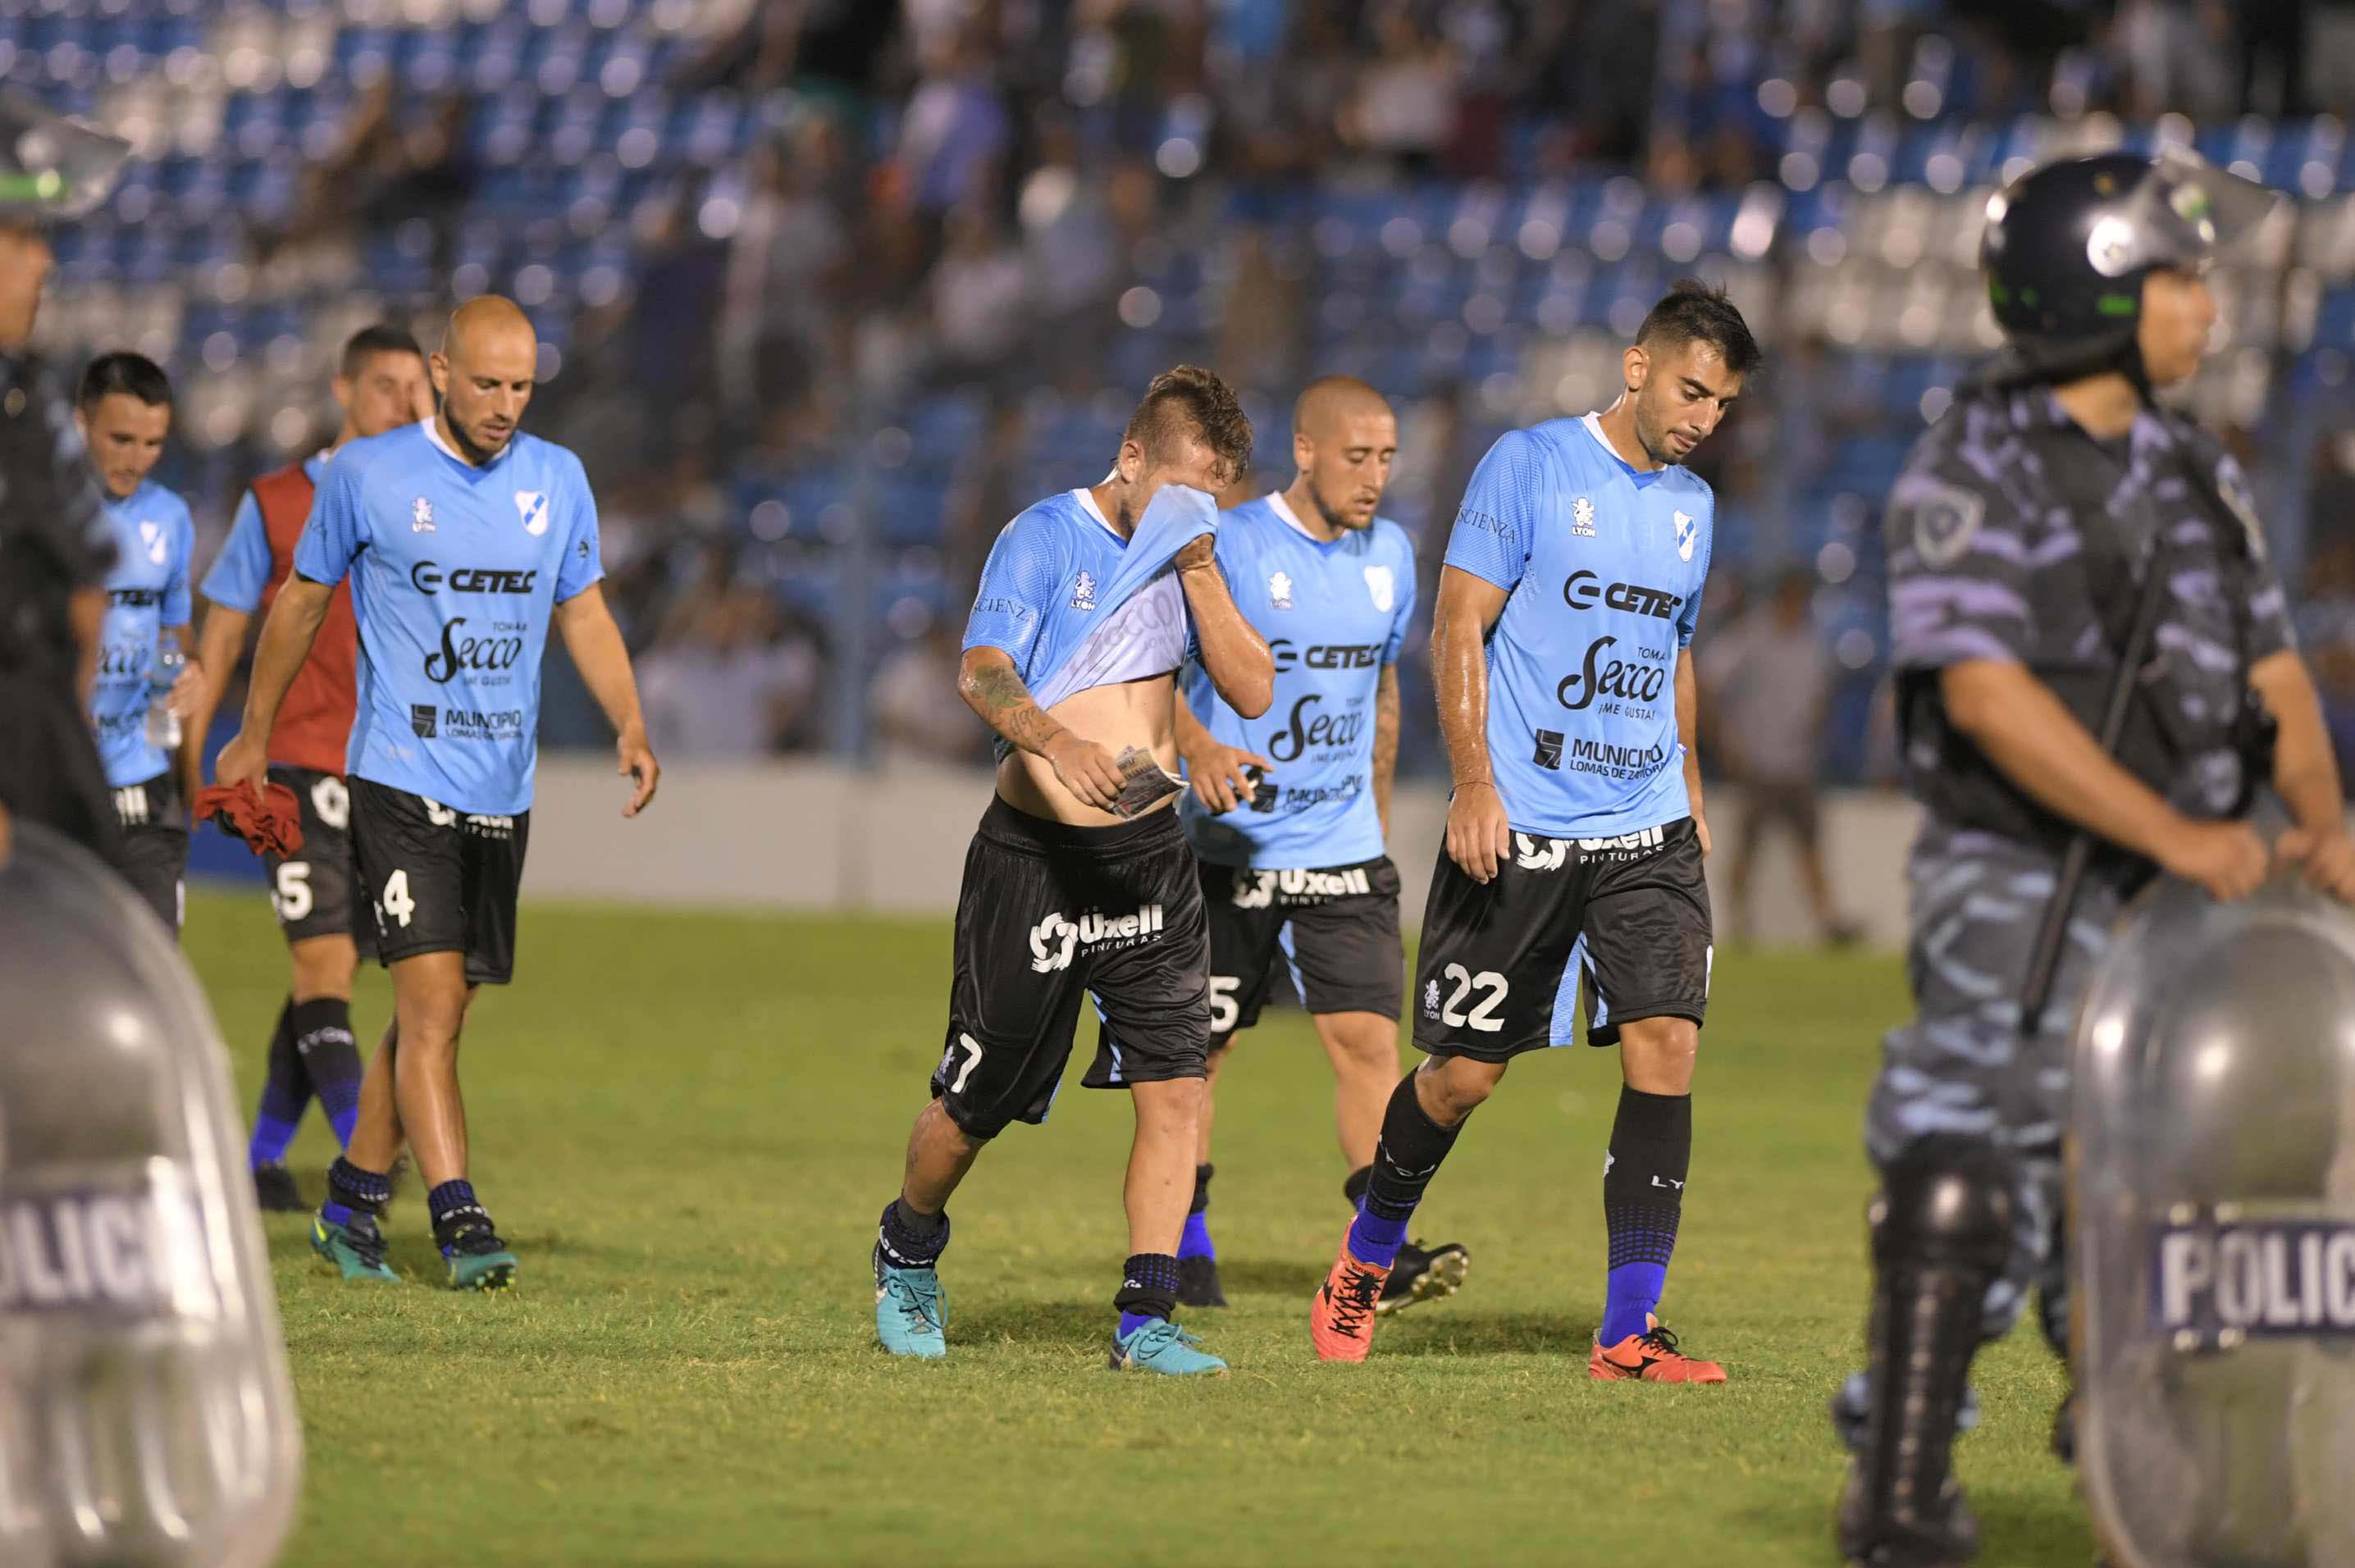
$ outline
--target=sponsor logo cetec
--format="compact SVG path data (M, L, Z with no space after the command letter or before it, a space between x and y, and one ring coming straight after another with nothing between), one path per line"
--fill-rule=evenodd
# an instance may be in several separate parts
M2285 1222L2194 1227L2160 1226L2157 1234L2152 1307L2158 1328L2171 1334L2189 1330L2204 1336L2227 1329L2252 1336L2355 1335L2355 1222Z
M161 606L165 598L165 591L159 588L118 588L109 590L108 597L112 606L128 608L152 608Z
M1287 639L1273 639L1269 644L1275 672L1282 673L1296 667L1320 671L1380 668L1381 645L1313 645L1302 650Z
M450 592L522 595L534 591L538 568L524 569L453 567L445 572L435 561L424 560L414 564L410 574L412 585L420 593L432 594L445 588Z
M1572 573L1564 582L1563 598L1571 609L1587 609L1601 602L1606 609L1664 620L1671 619L1683 601L1680 596L1643 585L1617 581L1605 586L1594 572L1582 568Z
M1029 944L1034 972L1044 973L1068 969L1080 948L1117 948L1134 945L1159 935L1165 927L1165 910L1159 903L1143 905L1134 913L1117 916L1091 911L1073 920L1058 912L1050 914L1029 930Z

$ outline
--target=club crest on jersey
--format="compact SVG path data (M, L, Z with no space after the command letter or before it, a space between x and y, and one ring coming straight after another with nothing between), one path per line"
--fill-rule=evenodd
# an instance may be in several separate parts
M514 498L526 534L536 537L544 535L549 526L550 516L547 496L543 492L517 491Z
M1363 575L1374 607L1378 611L1386 612L1391 611L1395 604L1395 583L1392 568L1386 565L1375 565L1363 567Z
M1673 514L1677 547L1680 559L1688 562L1691 559L1697 540L1697 522L1691 515L1678 509Z
M432 505L427 498L421 496L413 500L411 513L413 533L436 532Z
M1074 585L1071 605L1072 609L1083 611L1092 611L1095 608L1095 584L1092 576L1083 569L1079 575Z
M1268 584L1273 608L1276 609L1289 611L1295 608L1292 596L1293 583L1287 573L1277 571L1270 576Z
M141 521L138 525L138 531L148 558L152 564L159 567L165 564L168 553L168 541L160 524L151 521Z
M1592 537L1596 535L1594 505L1589 498L1581 495L1572 503L1572 535Z

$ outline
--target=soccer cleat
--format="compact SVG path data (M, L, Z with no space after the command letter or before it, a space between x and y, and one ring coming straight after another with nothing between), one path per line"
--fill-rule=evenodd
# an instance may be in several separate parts
M498 1291L511 1287L519 1263L499 1238L487 1219L472 1217L454 1226L440 1247L447 1265L449 1287L454 1290Z
M1109 1364L1114 1371L1143 1371L1175 1376L1208 1375L1227 1376L1228 1363L1200 1349L1200 1341L1171 1321L1156 1319L1142 1324L1124 1337L1115 1336Z
M283 1163L274 1161L253 1167L252 1173L258 1204L263 1212L307 1212L308 1206L302 1199L294 1178Z
M1179 1281L1177 1298L1178 1305L1203 1308L1225 1308L1228 1304L1221 1287L1215 1257L1207 1256L1181 1256L1178 1259Z
M1362 1362L1369 1352L1379 1297L1391 1271L1389 1267L1360 1262L1348 1250L1348 1230L1330 1272L1311 1302L1310 1327L1312 1342L1319 1360Z
M314 1252L336 1266L344 1280L371 1280L398 1283L400 1277L385 1261L385 1240L372 1215L355 1211L348 1221L338 1224L314 1213L310 1240Z
M1461 1287L1468 1270L1468 1253L1460 1244L1446 1243L1430 1250L1412 1242L1401 1247L1375 1307L1376 1315L1387 1315L1423 1301L1444 1299Z
M907 1268L889 1264L879 1240L871 1256L876 1287L875 1308L877 1336L883 1348L893 1354L919 1359L943 1359L945 1355L945 1298L934 1268Z
M1646 1318L1650 1326L1643 1335L1629 1335L1607 1350L1596 1341L1590 1356L1590 1376L1595 1381L1645 1381L1684 1383L1721 1383L1727 1380L1722 1365L1689 1357L1679 1351L1675 1334L1659 1326L1657 1318Z

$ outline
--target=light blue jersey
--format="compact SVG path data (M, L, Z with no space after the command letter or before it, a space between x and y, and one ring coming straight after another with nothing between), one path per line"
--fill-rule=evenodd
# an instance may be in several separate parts
M554 607L593 586L602 577L595 505L579 460L566 449L519 432L488 465L475 469L449 450L429 420L345 445L328 462L295 554L294 570L308 580L333 585L350 573L359 634L357 708L347 751L347 773L474 814L514 815L531 807L542 660Z
M1713 496L1707 483L1679 465L1641 472L1616 456L1593 415L1549 421L1502 436L1476 470L1452 532L1444 562L1510 591L1488 641L1487 743L1492 770L1513 829L1558 839L1613 836L1664 824L1690 815L1675 712L1674 677L1678 656L1693 637L1713 540Z
M1168 485L1158 492L1124 541L1083 488L1057 494L1027 508L1003 528L985 565L962 647L993 646L1007 652L1034 700L1042 710L1091 687L1175 672L1194 647L1184 594L1169 562L1185 545L1217 527L1216 502L1202 492ZM999 758L1010 748L1000 739Z
M1213 814L1189 792L1180 804L1188 837L1201 861L1265 870L1321 869L1357 864L1385 853L1372 788L1376 694L1383 669L1396 662L1414 610L1415 572L1412 541L1401 527L1385 518L1327 543L1309 536L1280 493L1239 506L1220 518L1217 556L1236 605L1270 644L1276 669L1273 701L1263 719L1247 722L1220 699L1199 662L1188 667L1186 690L1195 715L1220 742L1264 756L1274 765L1257 796L1227 813Z
M208 601L250 615L260 609L272 574L272 549L254 490L248 487L241 495L229 534L200 587ZM303 470L315 487L320 483L332 452L321 451L303 461Z
M101 627L99 663L90 712L108 786L117 788L145 782L170 769L171 758L146 741L145 724L150 704L149 678L163 628L186 626L191 619L192 521L182 497L149 480L126 499L102 498L104 521L115 542L118 561L105 582L110 602Z

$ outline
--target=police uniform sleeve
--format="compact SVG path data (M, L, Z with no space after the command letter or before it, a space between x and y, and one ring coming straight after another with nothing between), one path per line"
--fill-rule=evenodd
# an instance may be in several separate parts
M1514 430L1501 437L1485 456L1472 476L1450 535L1444 564L1468 572L1508 591L1517 585L1528 563L1533 546L1548 467L1539 439L1527 430Z
M181 626L190 623L193 615L191 578L194 535L193 521L184 500L176 496L176 516L172 525L173 531L171 568L162 609L162 625Z
M1910 465L1891 492L1884 524L1889 563L1891 659L1899 668L1936 669L1971 661L2029 662L2034 633L2025 521L2000 493L1955 461L1934 457Z
M56 578L72 591L103 586L117 563L118 553L87 458L86 450L67 406L42 372L22 363L6 392L22 396L31 406L7 418L4 480L17 489L16 501L27 502L46 494L48 503L14 505L10 530L18 546L46 559Z
M2248 656L2251 663L2297 646L2288 599L2273 566L2250 486L2236 459L2211 440L2218 449L2216 463L2217 490L2246 530L2249 546L2247 577Z
M562 503L569 534L558 568L554 599L559 605L582 593L602 579L602 548L597 507L584 471L576 457L570 460L565 480L565 493L550 500Z
M310 581L329 586L342 581L360 550L371 542L372 535L364 503L364 470L357 453L348 450L331 460L316 489L310 514L297 543L293 564L294 572Z
M1031 514L1013 519L1001 532L986 562L963 641L964 650L993 646L1008 653L1018 669L1026 669L1060 579L1060 555L1046 521Z
M259 609L272 567L270 546L256 496L249 488L241 497L221 550L205 577L200 588L208 600L227 609L250 615Z

